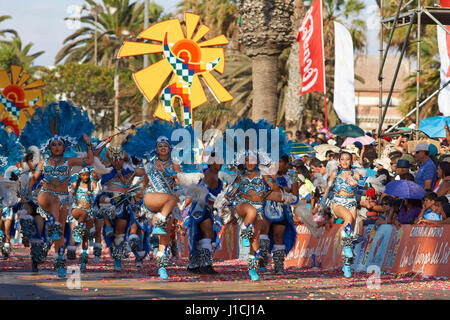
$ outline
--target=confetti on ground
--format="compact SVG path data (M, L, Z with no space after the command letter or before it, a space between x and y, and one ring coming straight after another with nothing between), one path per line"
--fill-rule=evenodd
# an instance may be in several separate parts
M447 278L443 277L422 276L414 273L396 274L383 273L380 278L380 288L368 288L366 281L370 275L363 273L355 273L353 278L349 279L344 278L340 270L322 270L318 268L287 268L285 274L276 275L269 271L260 273L261 281L253 282L249 279L246 260L215 261L215 269L220 273L216 275L202 275L190 273L186 270L186 258L176 259L168 269L170 278L164 281L159 278L155 261L146 259L142 268L137 269L131 257L123 262L123 272L114 272L112 260L105 249L100 263L89 262L87 270L81 273L81 290L66 290L66 279L59 279L56 275L50 257L40 266L41 272L32 275L29 256L29 249L15 246L9 260L0 259L0 299L52 299L54 293L69 297L97 298L101 297L105 299L130 298L130 294L134 294L137 298L157 300L166 299L191 299L193 295L212 300L231 299L244 300L248 299L275 300L279 299L300 300L406 300L433 299L450 299L450 284ZM18 282L34 289L19 294L12 292L3 285L6 278L10 285ZM78 266L78 260L68 261L67 266ZM158 297L154 296L149 288L157 288Z

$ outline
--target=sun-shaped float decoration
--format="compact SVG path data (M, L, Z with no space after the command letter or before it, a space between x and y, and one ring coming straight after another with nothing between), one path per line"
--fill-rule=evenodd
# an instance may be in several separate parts
M204 25L199 25L200 16L190 13L185 13L186 36L184 33L179 19L173 19L154 24L139 34L137 38L155 41L160 43L149 43L125 41L119 52L118 57L125 57L157 53L163 53L163 59L133 74L133 78L140 90L149 102L153 100L170 75L169 84L161 90L159 103L155 111L154 116L160 119L173 122L179 121L173 103L176 98L181 100L183 108L183 125L192 125L192 110L206 102L207 98L200 80L200 76L218 102L226 102L234 99L231 95L210 72L214 70L222 74L224 70L225 62L224 49L216 46L227 45L230 41L223 35L200 42L211 29Z
M0 70L0 120L3 126L12 128L13 131L18 135L20 135L20 131L24 128L26 123L34 113L36 107L42 107L43 103L43 96L41 88L46 84L41 80L29 81L31 77L28 73L22 72L22 67L18 66L12 65L9 72L6 70Z

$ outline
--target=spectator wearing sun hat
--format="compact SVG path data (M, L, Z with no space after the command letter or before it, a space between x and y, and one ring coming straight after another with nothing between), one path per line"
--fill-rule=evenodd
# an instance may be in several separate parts
M396 166L395 175L395 180L401 180L401 176L410 172L411 165L409 161L404 159L399 159L397 162Z
M384 158L376 159L375 162L374 162L378 169L383 169L383 168L391 172L391 161L388 157Z
M429 145L425 143L419 143L414 150L410 151L415 154L415 156L420 164L419 169L415 178L415 182L421 186L427 191L430 192L435 183L437 179L437 170L436 166L430 157Z
M383 136L381 137L381 141L382 153L381 158L388 158L388 155L393 152L396 151L395 146L396 145L392 144L392 138L388 136Z

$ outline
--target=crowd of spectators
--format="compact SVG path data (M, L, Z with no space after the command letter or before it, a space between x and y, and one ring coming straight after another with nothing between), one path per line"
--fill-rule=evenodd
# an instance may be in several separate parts
M372 132L365 133L376 141L366 145L358 142L342 147L345 138L332 135L326 129L321 119L313 119L310 127L295 132L287 131L287 135L292 145L292 169L296 170L300 183L299 195L303 201L307 202L314 219L318 226L343 223L341 219L333 218L328 207L323 212L319 212L319 204L330 175L338 166L338 159L340 151L344 150L350 152L353 157L353 169L361 175L357 197L358 203L358 216L357 223L362 226L372 224L377 228L380 224L391 224L398 227L404 224L418 224L429 225L450 224L450 129L446 127L447 139L437 140L439 147L425 139L414 143L414 131L382 135L380 139ZM414 182L422 188L426 193L423 199L410 199L397 197L389 195L384 192L387 184L394 180L406 180ZM297 222L301 223L301 219L297 217Z

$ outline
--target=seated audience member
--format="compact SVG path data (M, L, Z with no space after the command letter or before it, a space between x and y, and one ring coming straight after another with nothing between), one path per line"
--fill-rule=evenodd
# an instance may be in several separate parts
M384 196L382 200L381 201L381 205L383 210L378 215L378 217L375 223L375 228L382 224L386 224L388 223L388 219L392 212L393 212L394 208L393 203L394 205L394 198L391 196Z
M416 219L419 215L421 211L421 200L413 199L405 199L398 212L397 219L400 224L413 224Z
M415 178L415 182L421 186L427 191L431 191L436 182L437 178L437 169L435 164L430 157L430 153L428 144L424 143L418 143L416 147L412 152L420 163L418 171Z
M439 197L434 193L432 192L427 194L424 198L424 205L421 213L417 221L418 224L424 223L427 224L440 224L447 219L447 217L443 209L444 205L448 204L448 199L444 196Z
M445 161L441 161L437 167L437 171L438 179L433 189L433 190L437 195L438 196L446 196L449 200L450 202L450 163Z

